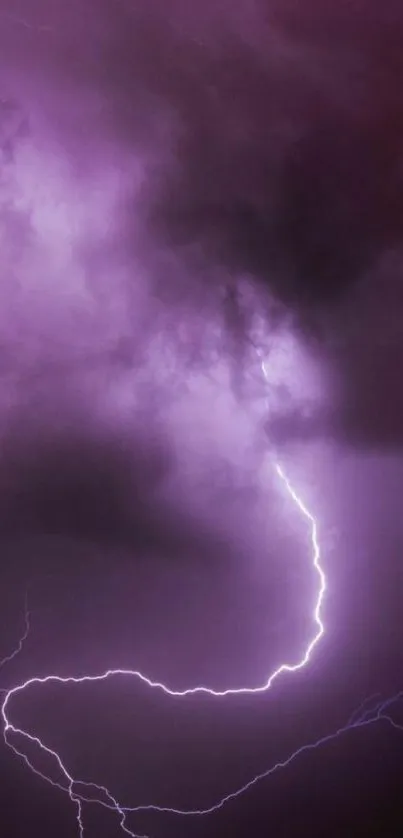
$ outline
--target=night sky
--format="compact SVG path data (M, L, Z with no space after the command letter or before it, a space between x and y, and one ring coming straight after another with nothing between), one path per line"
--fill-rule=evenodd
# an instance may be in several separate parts
M403 515L403 50L403 6L398 0L203 0L2 0L0 12L0 697L4 738L0 738L0 835L6 838L117 838L126 834L151 838L352 838L359 835L398 838L403 834ZM31 678L81 678L119 669L135 671L179 694L200 685L230 695L170 695L133 675L112 675L102 681L34 683L12 693ZM71 793L92 799L82 804L82 830L63 769L43 746L57 754L71 777L93 785L75 785ZM152 809L209 810L229 795L234 797L209 815L159 813ZM284 672L256 694L281 665L302 663L298 671ZM322 572L327 588L315 624ZM260 774L268 774L241 794L234 794ZM123 817L115 808L146 807ZM320 572L314 566L316 526Z

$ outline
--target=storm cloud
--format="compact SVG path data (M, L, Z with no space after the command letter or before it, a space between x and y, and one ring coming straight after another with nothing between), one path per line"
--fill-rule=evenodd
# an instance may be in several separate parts
M403 62L400 49L403 20L396 5L368 4L364 18L359 4L304 4L303 11L292 3L206 4L197 10L185 8L184 3L104 2L74 3L62 8L45 0L34 6L23 2L3 9L0 34L4 90L2 110L3 168L16 166L13 146L26 147L27 135L44 156L51 151L66 162L70 192L83 177L91 216L102 201L105 221L88 238L89 220L83 217L73 254L95 296L113 299L121 314L110 343L123 342L132 360L157 333L165 332L194 363L210 349L238 354L242 346L255 344L252 326L256 312L244 295L245 284L251 287L272 336L284 320L327 368L336 388L332 404L309 425L294 409L281 420L281 437L323 433L371 446L400 445L403 434L403 412L397 384L402 350L399 330L384 325L401 310L400 243L403 208L401 148ZM11 196L7 205L6 250L17 236L21 251L29 254L32 243L32 214ZM95 343L87 340L82 352L93 354Z

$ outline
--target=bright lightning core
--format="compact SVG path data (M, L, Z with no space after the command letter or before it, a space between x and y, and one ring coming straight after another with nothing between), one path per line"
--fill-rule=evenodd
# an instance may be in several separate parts
M63 677L53 674L42 677L33 677L18 685L4 691L5 695L1 708L1 713L4 725L4 741L15 754L19 756L34 773L52 785L67 793L76 810L77 827L79 838L84 838L83 803L97 804L116 813L122 832L132 838L147 838L131 831L126 821L129 814L143 811L175 814L179 816L197 816L210 814L217 811L232 800L240 796L261 780L267 778L279 769L287 767L292 761L306 752L322 747L347 732L367 727L378 722L385 722L401 732L403 728L390 715L392 706L403 698L403 692L389 699L375 701L376 695L365 700L344 726L332 733L299 748L283 761L275 764L217 802L205 809L179 809L153 804L130 806L123 806L105 786L81 780L72 776L58 753L47 746L40 738L13 724L9 717L9 706L14 695L20 694L33 684L44 684L52 682L81 684L86 682L103 681L117 676L137 678L151 688L159 689L169 696L182 697L197 693L205 693L217 697L224 697L233 694L266 692L282 672L293 672L304 667L309 661L314 648L324 633L321 611L326 588L326 578L322 567L316 520L290 483L281 466L276 462L275 469L291 498L310 525L313 564L318 576L319 584L313 615L316 630L301 660L293 664L284 663L271 674L263 685L253 688L249 687L231 688L219 691L203 685L177 691L161 682L151 680L141 672L134 670L111 669L97 675L91 675ZM66 783L56 781L35 767L25 753L9 741L13 734L36 746L56 763ZM0 668L19 653L30 629L28 605L26 600L25 617L25 631L15 650L0 662Z
M326 586L325 574L321 565L321 558L316 521L290 483L281 466L276 462L275 470L292 500L309 523L311 535L312 559L319 580L318 591L313 610L313 618L316 629L313 637L310 641L301 660L295 663L283 663L275 671L270 674L264 684L256 687L244 687L216 690L205 685L200 685L180 691L174 689L161 682L152 680L138 670L110 669L100 674L62 677L55 674L50 674L44 677L33 677L5 692L5 696L1 708L1 713L4 725L4 736L6 744L37 774L52 784L66 791L77 808L77 820L80 837L84 835L84 828L82 818L82 805L83 801L94 802L112 809L119 815L121 829L134 838L135 834L129 830L125 822L127 812L143 809L175 812L179 814L192 814L188 812L151 806L136 807L132 809L122 807L106 787L90 783L85 783L71 776L58 753L47 747L43 741L26 731L15 726L9 719L9 709L13 696L24 691L33 684L45 684L51 682L80 684L91 681L103 681L116 676L137 678L151 688L159 689L169 696L182 697L202 692L215 697L224 697L232 694L259 693L267 691L282 672L293 672L304 667L310 659L312 651L324 633L324 628L321 613ZM10 734L16 734L33 743L55 760L66 780L66 787L54 781L33 766L25 755L10 742ZM239 790L225 798L210 809L192 813L203 814L215 810L243 790ZM26 631L15 652L3 660L4 664L20 650L29 628L29 615L26 608ZM84 786L96 793L96 798L83 795L77 791L77 785Z

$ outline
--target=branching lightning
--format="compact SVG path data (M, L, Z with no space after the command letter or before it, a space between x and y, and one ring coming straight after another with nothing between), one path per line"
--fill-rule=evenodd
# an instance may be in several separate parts
M164 685L153 682L135 671L110 670L99 676L85 676L81 678L64 678L54 675L43 678L32 678L17 686L4 691L6 695L2 705L1 712L4 724L4 740L15 755L19 756L34 773L53 786L68 794L71 801L76 806L78 834L80 838L84 837L83 810L83 803L97 805L115 812L118 816L121 830L132 838L148 838L134 832L127 826L126 819L129 814L144 812L154 812L172 814L179 816L198 816L212 814L279 770L286 767L303 754L325 746L348 732L368 727L374 723L383 721L396 730L403 732L403 726L394 720L390 713L391 707L403 698L403 691L390 698L381 700L377 694L367 697L352 715L346 725L312 743L308 743L300 747L284 760L276 763L263 772L259 773L244 785L223 797L206 809L181 809L153 804L130 806L122 805L105 786L73 778L58 753L45 745L41 739L18 727L11 723L8 717L7 708L12 696L23 691L34 683L46 683L50 681L81 683L90 680L103 680L114 675L129 675L140 678L150 686L160 688L170 696L181 696L188 695L189 691L172 691ZM65 785L52 779L34 766L24 752L11 742L9 738L10 734L19 735L22 739L35 745L54 760L66 781ZM25 631L14 651L1 661L3 666L20 652L29 630L29 613L26 601L25 620ZM226 694L208 690L209 694L216 696ZM86 794L78 788L88 790Z
M264 683L255 687L241 687L218 690L204 685L193 686L183 690L176 690L161 682L149 678L138 670L124 669L109 669L99 674L63 677L53 673L43 677L34 677L3 691L5 696L1 706L1 715L4 727L4 742L36 774L53 786L67 793L76 810L77 827L80 838L84 838L83 804L95 804L113 811L118 816L121 831L133 838L146 838L132 831L127 824L128 814L148 811L186 816L208 815L216 811L280 769L286 767L304 753L324 746L345 733L382 721L401 731L403 727L394 720L390 714L393 704L403 698L403 692L388 700L380 700L378 696L372 696L365 700L350 718L346 725L314 742L303 745L282 762L278 762L236 790L231 792L206 809L185 810L152 804L131 806L124 805L104 786L74 778L58 753L47 746L40 738L17 726L10 720L10 710L13 697L27 691L34 684L46 685L52 682L82 684L89 682L100 682L119 677L138 679L152 689L160 690L169 697L180 698L200 693L216 697L225 697L236 694L251 694L266 692L282 673L294 672L306 666L315 648L325 631L322 616L322 609L326 588L326 577L322 566L316 519L307 508L289 481L280 465L275 463L275 470L290 497L309 524L311 536L312 562L318 578L318 589L313 609L314 635L308 644L302 658L295 663L284 663L268 676ZM33 744L41 752L51 758L61 773L63 781L59 782L35 767L25 753L14 743L14 739ZM25 615L25 631L15 649L0 662L2 667L19 654L30 630L30 616L26 600Z
M28 595L26 592L25 596L25 600L24 617L25 628L24 632L19 641L15 649L9 654L0 660L0 670L21 652L24 644L28 637L30 630L30 612L28 608Z

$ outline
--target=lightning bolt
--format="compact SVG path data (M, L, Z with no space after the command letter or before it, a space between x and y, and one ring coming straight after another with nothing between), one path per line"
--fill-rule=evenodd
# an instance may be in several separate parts
M67 793L76 811L77 826L79 838L84 838L83 804L98 805L115 812L118 817L121 831L132 838L148 838L132 831L127 824L127 815L142 812L170 813L179 816L198 816L212 814L279 770L286 767L305 753L322 747L346 733L381 722L386 723L396 730L403 731L403 725L398 724L391 714L392 706L403 698L403 692L391 698L379 700L377 695L368 697L353 714L345 725L334 732L296 750L286 759L273 765L265 771L256 775L248 782L205 809L180 809L152 804L132 806L123 806L105 786L75 778L69 771L58 752L50 748L38 737L12 723L9 711L13 697L26 691L34 684L67 683L82 684L90 682L102 682L115 677L121 677L138 679L152 689L160 690L168 696L177 698L202 693L215 697L225 697L230 695L263 693L268 690L282 673L291 673L301 669L307 665L315 648L325 631L322 616L322 609L326 588L326 578L321 562L317 522L291 484L280 464L275 462L275 470L289 496L309 524L311 536L312 564L318 579L318 589L313 609L314 634L300 660L294 663L283 663L269 675L263 684L255 687L242 687L219 690L203 685L176 690L163 683L149 678L138 670L124 669L109 669L99 674L63 677L56 674L30 678L19 684L3 691L5 696L1 706L1 716L4 728L3 733L5 743L34 773L53 786ZM63 780L59 782L35 767L25 753L16 746L11 740L19 737L23 742L35 745L40 752L51 758L61 774ZM19 654L30 630L30 616L26 600L25 615L25 631L14 650L0 662L2 667Z
M45 683L52 679L64 683L73 681L77 683L95 679L88 675L80 678L61 678L57 676L49 676L42 679L34 678L6 691L6 697L2 706L2 716L4 723L4 739L15 755L19 756L34 773L53 786L67 793L77 812L77 823L80 838L84 838L84 828L82 814L82 803L99 805L116 813L119 817L119 822L122 832L134 838L148 838L132 831L126 824L127 815L142 812L154 812L172 814L179 816L199 816L212 814L279 770L287 767L305 753L322 748L343 735L362 728L366 728L378 722L385 722L395 730L403 732L403 725L398 723L390 714L391 707L403 699L403 691L390 698L380 700L377 694L367 697L352 715L346 724L335 731L297 749L287 758L274 764L266 770L256 775L248 782L205 809L181 809L153 804L130 806L122 806L105 786L73 778L58 753L48 747L37 737L11 723L8 718L6 709L11 696L26 689L32 683ZM53 758L66 781L66 786L54 780L33 766L27 756L8 740L8 733L19 734L23 739L37 745L40 750ZM12 659L22 648L22 637L16 648L2 663ZM97 793L90 795L78 792L78 786ZM186 691L181 693L170 691L165 687L165 691L172 695L187 695ZM121 674L121 670L109 671L110 675ZM103 674L96 679L108 677L108 673ZM150 686L159 686L152 682L146 679ZM128 672L134 676L138 673ZM379 700L374 704L375 697Z
M0 660L0 669L1 669L21 652L24 644L28 637L30 630L30 612L28 606L28 594L26 591L25 597L24 620L25 628L24 632L19 640L17 645L13 651Z

